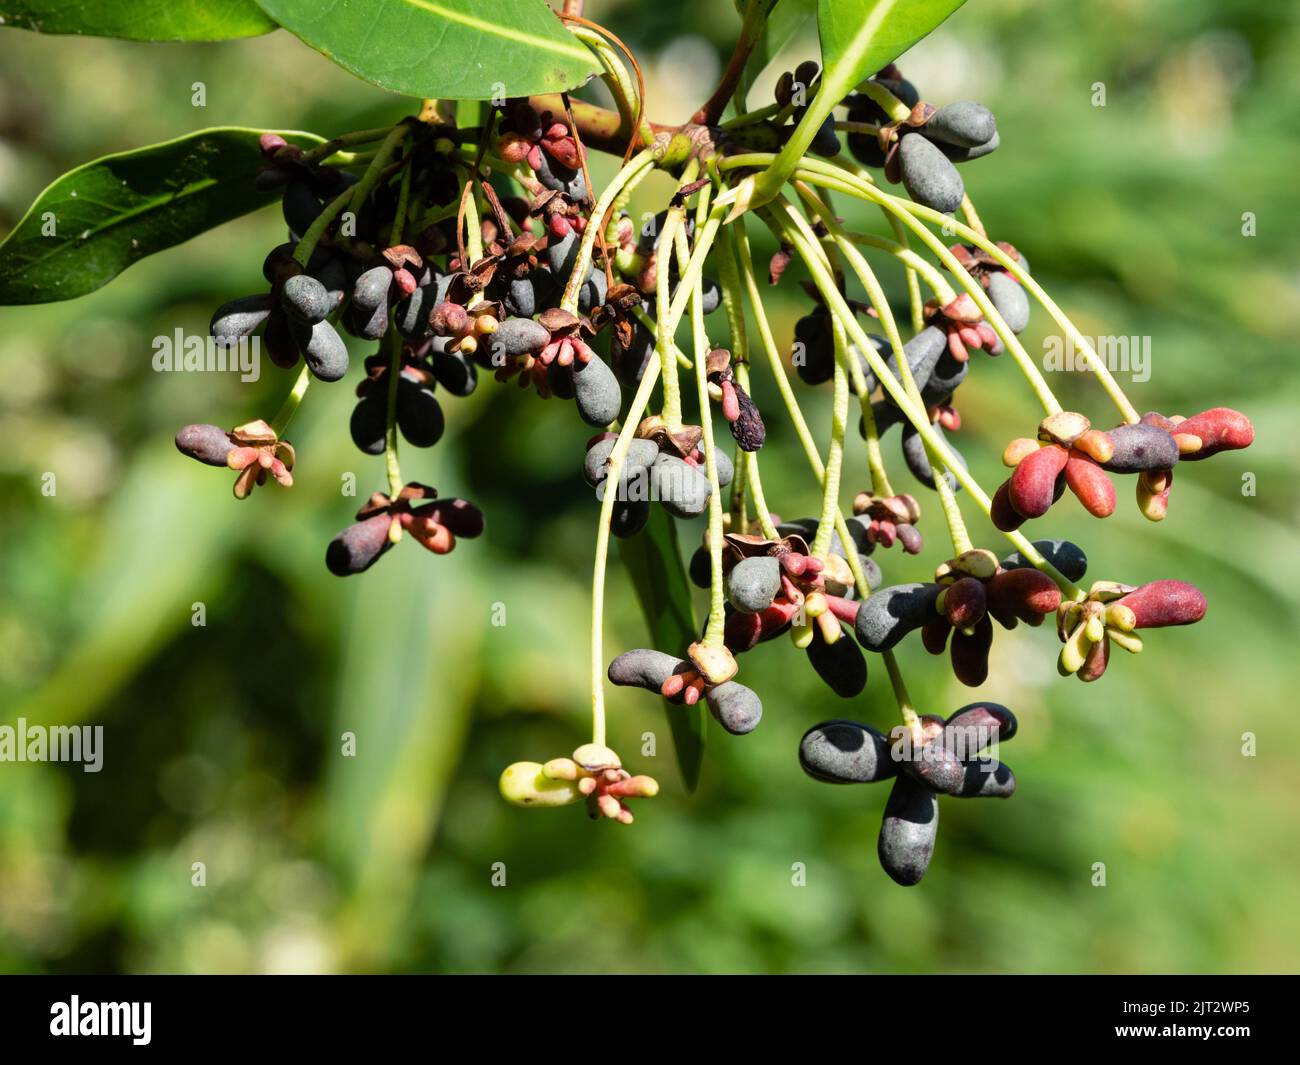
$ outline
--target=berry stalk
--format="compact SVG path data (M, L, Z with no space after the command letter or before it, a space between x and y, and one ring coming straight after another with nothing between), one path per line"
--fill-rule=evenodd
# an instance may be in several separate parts
M915 407L911 398L892 374L855 318L818 250L817 244L795 228L788 231L793 238L795 246L813 278L814 283L827 305L844 324L854 344L860 349L882 385L928 446L934 450L987 516L991 513L991 500L965 468L956 461L946 443L935 434L924 411ZM1050 576L1068 598L1080 598L1083 593L1039 552L1028 539L1018 532L1005 532L1007 537L1030 563ZM765 210L759 213L771 219L772 213Z
M980 232L918 204L908 204L917 215L940 224L947 224L954 228L957 235L991 255L1033 295L1080 352L1127 423L1134 424L1140 421L1140 416L1093 347L1055 302L1022 266Z
M604 697L605 663L603 648L603 609L611 520L626 459L640 421L645 413L659 376L659 364L654 360L649 360L641 381L628 409L625 421L608 460L608 469L598 522L592 585L591 658L592 742L604 746L606 737L606 721Z
M300 369L293 385L270 423L271 430L278 437L282 437L285 430L295 414L307 392L311 382L311 375L305 363Z

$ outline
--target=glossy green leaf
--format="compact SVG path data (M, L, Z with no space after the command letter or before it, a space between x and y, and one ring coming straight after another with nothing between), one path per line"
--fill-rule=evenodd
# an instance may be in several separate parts
M699 628L695 615L690 584L681 560L675 521L661 507L655 506L644 530L637 536L620 541L620 555L629 572L643 610L655 649L682 656L688 645L698 638ZM679 769L689 791L698 784L703 752L705 722L703 704L689 708L664 701Z
M239 128L214 128L129 152L107 156L74 169L48 186L0 246L0 304L29 304L71 299L99 288L139 259L183 242L207 230L273 201L278 193L257 190L253 179L262 162L257 141L263 131ZM289 142L305 148L321 143L321 138L309 133L281 133Z
M966 0L817 0L818 29L826 81L851 87L892 61L931 32L961 6Z
M593 55L570 35L543 0L390 0L382 4L359 3L354 0L257 0L265 11L307 44L358 77L387 89L421 98L486 99L562 91L580 85L598 69Z
M962 5L966 0L818 0L817 12L823 69L817 94L771 166L748 177L716 200L715 205L731 205L728 221L768 203L780 193L806 153L827 116L861 82L926 36Z
M261 11L253 0L0 0L0 24L50 34L71 34L110 37L147 41L215 41L260 35L275 29L277 25Z

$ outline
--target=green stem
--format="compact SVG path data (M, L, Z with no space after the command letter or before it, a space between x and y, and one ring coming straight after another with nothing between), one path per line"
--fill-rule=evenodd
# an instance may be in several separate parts
M724 644L725 598L722 569L723 509L717 467L712 413L708 387L706 362L710 347L704 320L702 279L697 277L692 286L691 305L695 371L706 471L711 488L709 503L710 610L703 641L706 646L720 647ZM702 190L697 215L701 217L706 210L711 185ZM684 230L678 229L679 254L686 254L686 238Z
M737 384L748 394L750 390L750 381L748 368L749 350L740 279L729 235L724 233L723 240L724 244L716 258L721 289L721 298L730 338L732 368ZM747 453L737 445L734 480L732 487L732 508L733 531L743 534L747 533L746 490L750 466L757 464L757 459L751 464Z
M675 430L682 424L681 393L676 361L672 348L677 325L685 305L672 301L670 279L673 258L680 258L677 237L685 216L685 204L670 205L658 238L656 253L656 346L663 374L663 417L670 429ZM693 181L698 171L698 164L693 160L684 168L679 184L679 189ZM685 269L679 266L678 295L689 296L694 284L685 277Z
M882 653L896 701L905 725L915 738L920 735L921 725L892 649Z
M825 303L844 325L853 343L859 347L881 384L924 441L942 460L987 516L991 513L991 500L942 439L935 433L924 408L916 404L898 378L894 377L857 321L819 252L819 247L810 233L806 235L796 224L782 228L773 221L780 235L784 231L801 255ZM1031 563L1054 579L1067 597L1076 598L1082 595L1081 591L1042 556L1028 539L1018 532L1006 532L1006 536ZM897 341L897 331L886 301L880 309L890 339L901 347L901 341ZM906 359L899 357L900 376L908 373ZM803 221L793 212L789 212L796 221Z
M398 202L390 237L390 245L399 245L402 241L410 197L412 170L409 157L408 157L402 171Z
M611 520L625 461L638 425L644 414L659 376L659 364L652 360L647 366L627 412L626 419L608 459L608 468L598 525L592 587L591 646L591 670L590 675L592 710L592 743L605 745L606 731L604 692L605 668L603 649L603 609Z
M891 122L900 122L906 120L911 113L911 108L892 93L884 85L869 79L857 85L857 90L878 104L888 116Z
M402 353L403 343L401 333L391 325L387 339L390 350L390 357L386 415L385 448L385 459L390 498L395 499L404 485L399 463L396 415L398 392L402 367Z
M813 555L824 560L829 553L834 525L834 516L837 511L849 393L846 365L849 361L843 328L839 321L832 322L835 362L833 376L832 431L822 478L823 498L818 530L810 549ZM843 542L846 554L852 541Z
M362 144L369 144L381 140L390 133L393 127L387 126L378 128L353 131L333 138L305 152L302 160L307 163L318 163L338 153L341 149Z
M649 315L642 307L635 307L631 313L653 334L657 334L658 327L656 320ZM669 341L669 349L674 356L678 366L690 370L693 366L693 362L673 341Z
M745 453L745 463L747 470L747 482L750 495L754 502L757 517L764 537L770 540L779 539L779 535L766 501L758 466L757 453Z
M580 290L588 275L593 250L601 223L613 202L625 185L634 179L644 176L654 166L655 158L651 149L644 149L632 158L610 181L589 216L589 223L583 233L572 272L567 280L561 304L562 309L576 314Z
M392 155L405 141L411 134L412 128L409 123L404 122L392 128L379 147L374 158L361 178L351 191L349 210L356 215L380 179L381 174Z
M860 399L864 428L868 465L871 476L873 494L882 497L891 497L895 494L888 477L883 458L878 429L869 397L864 403Z
M1058 413L1062 408L1037 366L998 312L979 283L963 268L952 253L910 213L910 201L902 201L866 184L846 183L839 179L829 185L881 205L917 234L969 294L995 332L1002 341L1047 414ZM827 183L810 177L810 183Z
M794 177L809 183L839 190L860 199L877 204L894 214L923 241L969 294L989 324L1002 341L1048 415L1059 412L1062 408L1033 361L997 311L983 289L957 261L950 251L923 225L910 212L911 203L883 193L874 186L856 179L846 172L813 159L808 159ZM731 157L720 164L720 169L759 165L773 157L766 152ZM946 223L955 224L948 216L938 214Z
M941 304L946 304L956 298L956 293L937 268L900 242L890 240L873 234L846 232L845 236L854 244L878 248L895 256L905 267L908 280L910 303L913 309L913 321L914 331L920 331L924 324L919 317L920 305L919 277L923 277L929 287ZM889 219L895 224L902 226L891 214Z
M270 424L272 430L277 437L281 437L300 405L311 383L311 375L304 364L300 369L297 377L290 391L286 396Z
M741 114L719 123L719 129L730 131L772 118L781 110L781 105L773 103L760 108Z
M748 237L743 223L738 222L727 227L727 231L731 236L743 286L754 314L761 344L785 408L808 461L820 478L824 470L818 450L790 383L765 311L753 264Z
M955 554L959 555L972 550L972 544L955 495L944 476L939 464L939 456L930 452L927 447L927 456L931 464L936 493L939 498L954 549Z
M649 146L654 142L654 133L642 100L640 121L637 125L637 94L630 74L617 52L608 40L600 34L586 27L570 23L568 28L571 33L594 51L605 70L602 79L609 89L624 124L630 132L635 128L644 145Z
M352 189L347 189L327 204L302 236L294 250L294 259L302 266L306 266L322 236L349 200Z
M935 222L951 226L960 237L991 255L1034 296L1081 353L1126 422L1132 424L1140 421L1140 416L1089 342L1047 293L1021 266L994 243L971 228L928 208L913 204L912 208L917 215Z

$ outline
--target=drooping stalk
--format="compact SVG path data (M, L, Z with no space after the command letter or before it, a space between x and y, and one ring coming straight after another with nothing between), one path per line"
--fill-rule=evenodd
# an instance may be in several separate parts
M695 371L706 472L710 486L708 536L708 547L710 558L710 611L702 642L707 646L720 647L724 644L725 594L722 569L723 509L718 476L712 414L708 388L706 362L709 351L709 342L704 320L702 279L697 275L692 285L691 310ZM707 210L708 193L712 186L706 186L701 192L701 208ZM685 253L686 238L684 231L678 230L680 252Z
M369 144L383 140L391 131L392 127L387 126L378 128L353 131L333 138L303 153L303 162L307 164L319 163L334 156L343 149L363 144Z
M311 375L305 363L300 369L293 385L270 423L271 428L277 437L281 437L295 414L307 392L311 382Z
M1001 340L1048 415L1061 411L1061 406L1035 364L998 312L982 288L958 262L951 252L926 229L909 211L909 203L883 193L870 184L856 179L846 172L809 158L794 172L793 179L846 192L850 195L879 205L894 214L918 236L954 276L974 301L988 323ZM774 158L768 153L753 153L731 157L718 164L721 169L760 165Z
M592 585L591 648L590 678L592 709L592 743L605 745L606 729L604 693L605 669L603 646L603 607L611 521L626 458L638 426L645 412L659 377L659 364L652 359L647 365L608 460L605 488L598 522Z
M729 235L725 234L716 257L721 291L721 300L729 331L732 371L739 386L748 394L750 390L750 383L748 366L749 350L740 279ZM747 453L737 445L734 466L734 481L731 487L732 530L744 535L749 530L746 506L746 486L748 482L751 464Z
M830 549L835 514L838 510L838 499L848 407L849 388L845 367L849 360L843 327L836 320L832 325L835 363L833 373L832 430L822 479L823 497L818 529L810 549L814 556L825 559ZM846 554L852 541L843 543Z
M685 205L673 203L668 207L663 225L658 235L656 259L656 348L663 376L663 417L670 429L676 430L682 423L681 395L675 356L671 348L678 318L673 313L670 278L672 261L677 253L676 234L684 219ZM679 188L690 182L696 171L695 166L688 166ZM683 293L683 271L679 270L678 293ZM671 320L673 328L668 328Z
M633 157L611 180L594 207L590 216L592 220L583 233L575 260L572 272L568 278L560 306L571 313L577 313L579 293L588 275L593 247L596 242L599 224L624 186L639 175L643 175L654 166L655 158L652 150L646 148Z
M1139 415L1091 344L1046 292L1020 264L980 233L927 208L915 204L911 207L916 215L936 222L943 217L964 240L980 248L997 260L1004 270L1011 274L1033 295L1081 353L1100 383L1127 423L1133 424L1141 420Z
M739 220L726 228L732 239L743 288L754 314L761 344L786 411L800 443L810 464L821 474L821 457L789 381L765 311L753 264L748 237L743 221Z
M385 459L390 498L396 498L404 485L399 462L396 417L396 412L402 365L403 337L394 325L390 325L387 339L390 357L388 372L388 386L386 412Z
M571 23L568 28L570 32L595 52L605 71L602 79L609 89L621 117L628 130L634 129L644 144L649 145L653 142L654 132L645 110L644 101L639 98L628 70L615 49L605 37L589 27Z
M795 227L787 230L796 249L804 261L823 300L835 315L841 319L851 339L861 350L879 381L928 446L934 450L987 516L991 513L991 500L971 474L962 466L946 443L935 433L923 408L916 404L885 364L856 320L851 309L839 291L814 238L805 235ZM1080 599L1084 593L1063 575L1019 532L1006 532L1005 535L1031 564L1049 575L1069 598Z

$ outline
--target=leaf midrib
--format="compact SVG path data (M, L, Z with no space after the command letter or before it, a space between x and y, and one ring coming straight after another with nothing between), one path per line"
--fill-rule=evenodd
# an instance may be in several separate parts
M104 232L121 225L146 212L174 204L175 202L219 183L218 179L209 178L185 186L167 200L154 200L123 212L117 216L88 230L89 235L83 238L79 236L61 242L42 255L28 258L26 262L29 267L40 266L51 258L69 251L78 251L84 248ZM68 202L72 197L65 196L62 202Z

